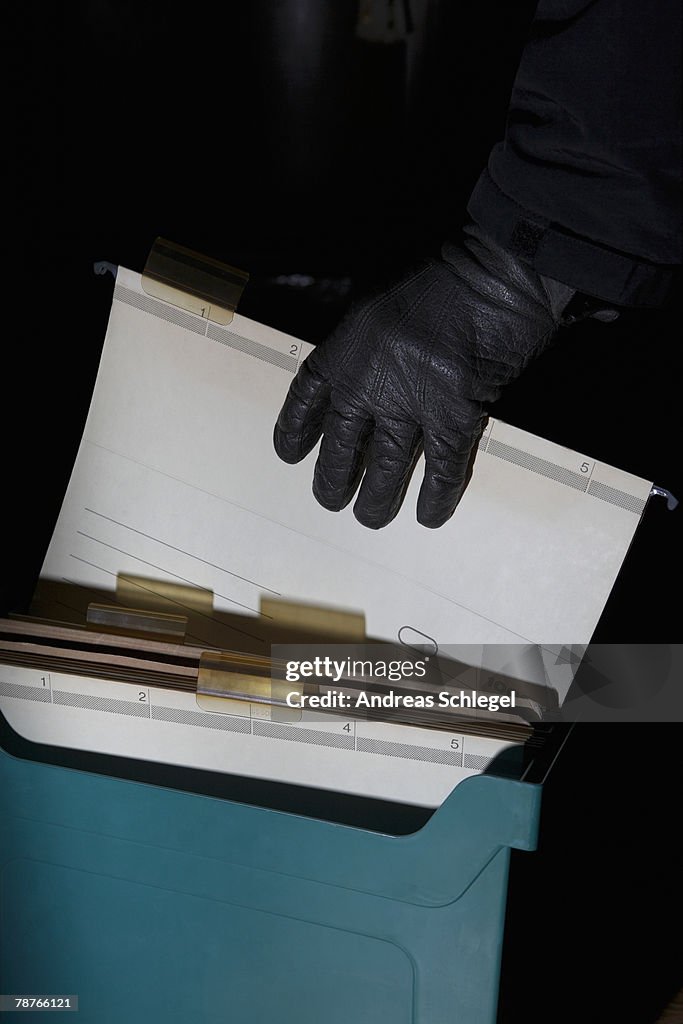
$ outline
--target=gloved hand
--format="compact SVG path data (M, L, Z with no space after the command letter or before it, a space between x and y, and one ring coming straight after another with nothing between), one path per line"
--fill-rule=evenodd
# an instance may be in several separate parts
M486 238L476 226L466 228L462 245L444 244L441 259L429 259L392 288L352 309L332 334L307 357L291 385L275 427L274 442L278 457L289 463L300 462L323 436L314 474L312 491L320 504L335 512L346 506L361 483L353 514L363 525L376 529L387 525L399 511L416 460L424 449L425 469L417 505L417 520L426 527L439 527L451 517L466 486L472 456L486 421L484 405L498 398L502 390L551 340L574 293L570 287L540 277L534 270Z

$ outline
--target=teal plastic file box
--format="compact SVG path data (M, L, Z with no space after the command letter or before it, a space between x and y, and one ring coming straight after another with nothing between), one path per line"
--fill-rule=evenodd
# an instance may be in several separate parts
M78 995L78 1024L431 1024L493 1024L496 1015L510 849L533 850L536 840L542 786L484 774L462 782L421 829L409 835L389 835L260 807L18 758L0 751L1 857L0 916L0 991L5 994ZM46 1022L46 1012L7 1013L6 1020Z

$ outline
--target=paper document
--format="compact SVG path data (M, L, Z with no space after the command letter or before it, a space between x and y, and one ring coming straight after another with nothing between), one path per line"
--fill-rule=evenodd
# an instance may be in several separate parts
M259 644L259 595L275 595L364 611L368 636L392 640L407 636L409 627L439 644L538 644L545 647L588 644L632 539L652 484L498 421L491 421L481 443L471 482L453 518L439 530L424 529L414 520L420 463L398 517L382 531L370 531L356 522L350 507L335 515L321 508L310 493L315 451L296 467L283 464L273 451L272 428L291 379L310 346L238 315L225 329L145 295L138 275L120 267L98 378L79 453L41 576L112 590L118 571L191 583L214 591L216 608L254 615L253 638ZM240 636L226 628L211 640L228 647L241 644Z
M490 421L479 447L470 484L451 521L435 532L417 525L414 512L423 468L419 463L397 519L379 532L358 525L350 507L335 515L321 508L310 493L315 451L296 467L279 462L272 445L272 428L292 378L310 348L297 339L238 315L224 328L144 294L139 275L120 267L94 394L74 469L43 567L35 607L40 616L69 620L69 589L77 585L96 596L114 591L118 572L205 587L214 593L215 617L207 614L188 642L270 654L267 634L259 609L260 596L276 596L365 612L368 637L415 645L427 641L440 650L479 649L484 666L503 671L497 644L533 650L529 681L554 687L560 704L572 680L574 659L561 655L588 644L644 510L651 483L498 421ZM206 732L181 725L183 715L199 709L193 696L154 694L147 702L167 709L167 722L186 729L182 743L150 739L151 712L146 725L100 714L91 749L122 750L129 735L131 757L159 757L207 767L216 762ZM243 753L243 722L230 735L233 753L226 758L223 732L216 732L221 770L264 772L261 752ZM462 757L415 803L440 800L466 771ZM332 748L310 745L303 762L279 766L293 780L310 774L312 749L322 765ZM79 706L59 697L74 716L95 715L99 690ZM363 781L364 767L348 789L387 795L387 784ZM65 746L79 736L87 749L87 728L74 717ZM367 755L385 766L395 757L371 743ZM55 688L65 694L86 684L71 676ZM335 761L336 782L344 789L344 763ZM32 715L21 714L21 729L30 732ZM391 789L397 800L408 770ZM316 771L316 785L331 782ZM286 749L300 746L277 737Z

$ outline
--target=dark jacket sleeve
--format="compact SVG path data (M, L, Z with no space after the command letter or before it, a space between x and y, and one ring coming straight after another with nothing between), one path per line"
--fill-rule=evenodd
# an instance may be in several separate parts
M470 215L497 243L533 264L538 272L596 297L624 306L659 305L665 302L674 280L674 267L681 262L681 0L540 0L512 91L504 141L496 145L467 205Z

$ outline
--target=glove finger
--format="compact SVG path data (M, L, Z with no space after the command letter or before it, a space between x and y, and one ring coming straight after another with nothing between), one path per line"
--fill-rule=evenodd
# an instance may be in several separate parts
M362 525L372 529L382 528L394 519L400 508L421 448L421 430L416 423L385 422L375 426L367 467L353 511L356 518Z
M329 511L338 511L346 506L357 489L364 467L364 459L369 437L372 431L372 420L370 416L347 409L330 409L325 417L323 438L314 472L313 493L319 503Z
M274 430L273 441L276 453L283 461L292 464L301 461L313 448L321 436L325 414L329 406L331 387L326 378L317 367L314 351L300 367L291 385L278 417Z
M417 521L427 528L437 528L443 525L453 514L469 481L477 439L470 440L462 434L425 431L424 437L425 471L417 502Z

